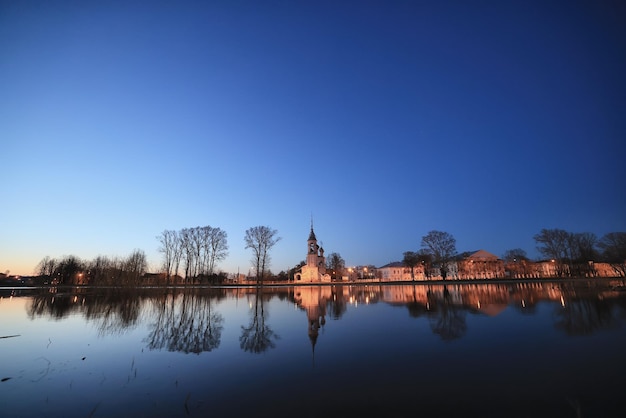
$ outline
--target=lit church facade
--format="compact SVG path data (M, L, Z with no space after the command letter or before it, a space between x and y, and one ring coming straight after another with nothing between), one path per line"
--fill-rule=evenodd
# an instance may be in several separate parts
M326 273L326 261L324 255L324 249L317 244L317 241L312 224L311 229L307 243L307 252L306 263L299 272L295 274L295 283L308 283L331 282L331 276Z

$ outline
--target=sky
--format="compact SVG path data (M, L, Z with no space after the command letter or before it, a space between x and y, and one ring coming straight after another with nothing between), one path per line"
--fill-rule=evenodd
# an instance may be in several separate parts
M271 251L271 271L279 272L305 259L311 220L326 253L338 252L349 265L381 265L402 259L403 252L420 250L421 238L433 229L453 234L459 252L483 249L500 256L508 249L522 248L532 257L539 256L533 238L543 227L603 234L626 230L626 6L620 1L144 1L0 1L0 270L28 276L42 258L72 255L89 260L99 255L127 257L135 248L146 252L152 272L161 264L157 237L162 231L210 225L228 233L229 256L217 266L227 272L248 271L252 254L244 245L245 229L262 224L277 230L281 239Z

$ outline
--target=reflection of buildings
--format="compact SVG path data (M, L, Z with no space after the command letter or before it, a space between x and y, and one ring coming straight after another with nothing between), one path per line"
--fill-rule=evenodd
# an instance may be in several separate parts
M295 282L306 282L310 283L323 282L330 282L331 278L329 274L326 274L325 260L324 253L324 249L317 244L317 240L312 225L309 237L307 241L307 252L306 265L302 266L301 271L295 274Z

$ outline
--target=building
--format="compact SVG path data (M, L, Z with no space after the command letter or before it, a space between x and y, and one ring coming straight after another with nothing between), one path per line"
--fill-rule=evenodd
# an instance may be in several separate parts
M308 240L307 241L307 251L306 264L302 266L300 271L295 274L294 279L295 283L310 283L331 282L331 276L326 273L326 261L324 255L324 249L317 244L317 240L313 228L312 223Z
M451 276L460 279L481 279L502 278L505 276L504 267L504 262L495 255L484 250L479 250L465 255L456 262L456 274Z

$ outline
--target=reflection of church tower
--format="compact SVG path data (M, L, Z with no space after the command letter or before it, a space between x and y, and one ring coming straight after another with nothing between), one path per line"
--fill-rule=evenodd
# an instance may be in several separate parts
M331 287L313 286L305 286L301 287L296 287L294 296L295 304L306 311L308 330L308 335L311 345L313 360L314 362L315 348L319 334L319 330L325 325L326 305L332 296Z

